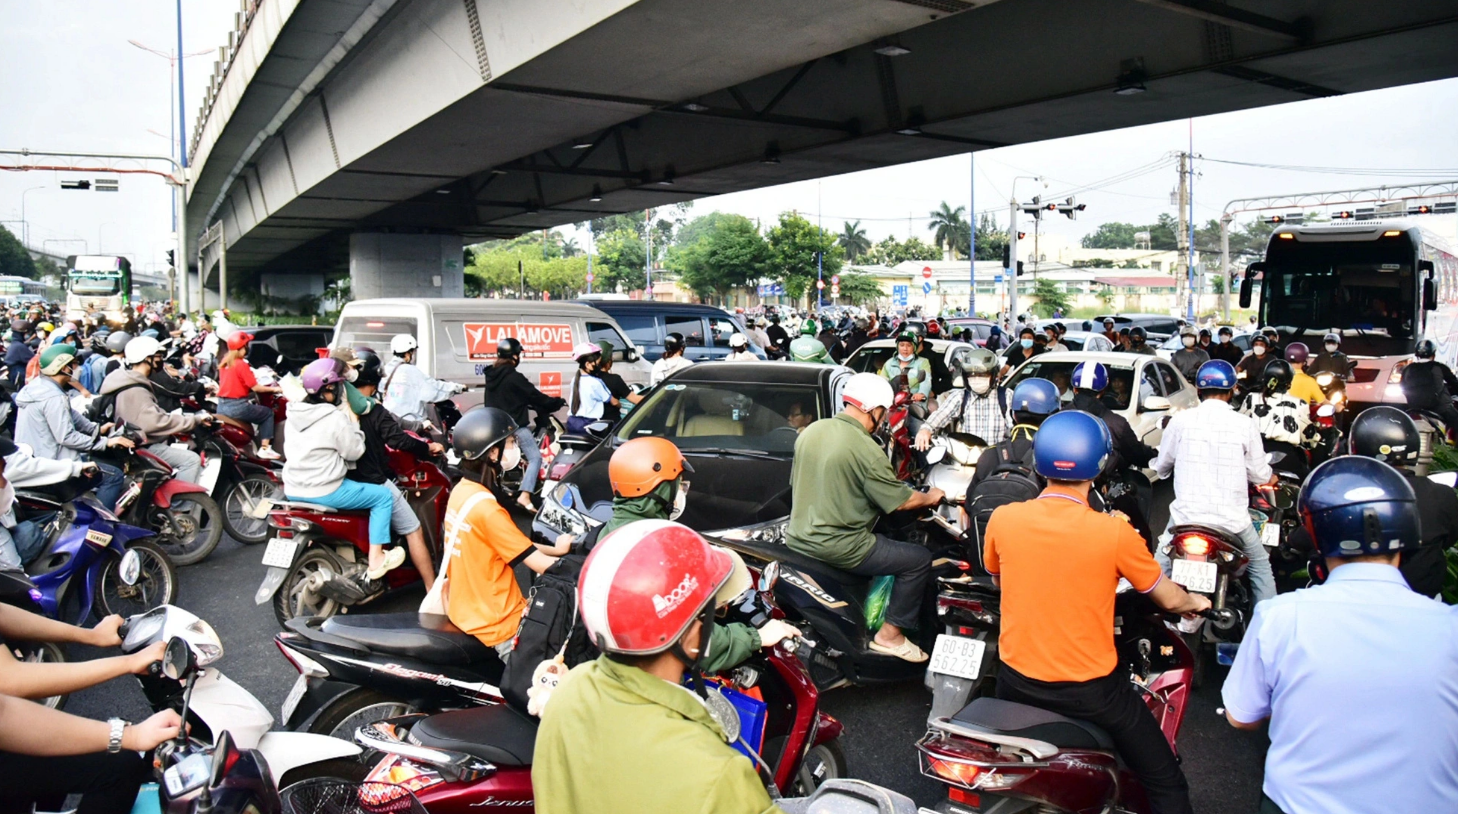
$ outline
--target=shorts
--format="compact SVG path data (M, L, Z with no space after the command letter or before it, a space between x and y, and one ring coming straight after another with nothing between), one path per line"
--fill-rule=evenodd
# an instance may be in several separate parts
M421 528L419 519L399 488L393 481L386 481L384 485L393 493L394 500L391 518L391 530L394 535L407 535Z

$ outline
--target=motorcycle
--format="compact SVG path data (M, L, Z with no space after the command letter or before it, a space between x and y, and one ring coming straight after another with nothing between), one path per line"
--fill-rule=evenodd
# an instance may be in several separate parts
M973 698L988 694L990 681L994 681L999 663L998 646L1000 631L1000 590L989 575L965 574L953 577L938 578L939 591L936 601L936 613L943 632L937 635L927 666L924 683L934 696L928 721L949 717L962 708Z
M268 570L254 597L256 605L272 601L275 616L281 627L296 617L330 617L348 608L364 604L420 581L419 572L408 562L376 582L364 582L369 546L368 511L344 511L300 501L284 501L270 507L267 521L272 534L261 560ZM419 519L434 560L439 558L443 549L441 532L452 482L437 462L417 459L399 450L389 450L389 461L399 487Z
M1110 735L1095 725L1035 707L983 696L950 716L933 718L926 734L916 743L921 773L947 786L947 810L972 812L1055 811L1150 811L1142 786L1119 758ZM1122 590L1116 598L1116 642L1120 658L1175 752L1190 693L1195 658L1182 637L1165 623L1150 599L1133 590ZM1206 611L1211 620L1222 619L1230 611Z
M1215 610L1224 611L1217 619L1181 619L1177 628L1194 655L1191 684L1194 689L1202 688L1208 673L1208 651L1213 648L1216 661L1223 666L1231 666L1253 611L1254 597L1246 576L1250 562L1238 538L1226 531L1210 526L1190 524L1171 528L1172 538L1165 550L1171 560L1170 578L1190 592L1208 595ZM1280 525L1262 522L1262 544L1273 547L1279 544Z
M1295 550L1290 544L1290 534L1301 522L1295 506L1303 479L1302 475L1283 467L1284 456L1279 452L1273 452L1268 456L1279 482L1274 486L1254 485L1250 486L1250 514L1254 528L1268 550L1278 592L1286 592L1307 586L1309 580L1307 572L1308 553Z
M166 552L172 563L179 566L194 564L203 560L216 548L223 534L222 512L205 486L177 479L176 470L155 454L141 447L143 437L131 427L117 429L116 434L124 434L139 445L131 450L110 450L94 453L96 457L121 468L128 482L116 505L116 516L130 525L157 530L155 544Z
M429 812L515 810L532 804L531 761L538 722L505 704L428 715L400 716L361 727L354 733L357 743L380 754L366 781L391 782L413 793ZM707 708L768 778L772 798L782 789L807 796L828 780L844 777L848 768L838 740L843 726L818 708L818 692L795 650L808 644L790 639L770 650L759 651L733 670L706 681ZM769 568L755 585L728 605L729 620L761 625L778 615L773 599L774 571ZM375 805L386 805L390 800L377 798Z
M565 476L610 434L612 427L608 422L601 421L588 425L583 433L568 433L565 428L555 417L550 417L552 428L543 438L543 466L541 494L549 494ZM555 436L555 443L549 440Z
M895 393L892 405L886 417L884 430L878 430L899 480L909 483L923 468L923 459L912 443L920 421L926 417L925 405L912 402L907 377L903 374L893 382Z
M193 433L193 439L203 460L203 471L199 482L213 497L219 507L223 529L238 542L250 545L266 542L269 536L267 513L269 505L283 502L284 496L279 467L253 462L230 438L252 428L220 414L214 427L199 427Z
M0 570L0 602L35 614L44 615L44 610L41 604L41 594L34 582L21 570ZM17 660L28 663L63 663L67 660L64 648L53 642L27 642L15 642L11 647L12 654ZM69 695L58 695L37 700L43 705L53 709L63 709Z

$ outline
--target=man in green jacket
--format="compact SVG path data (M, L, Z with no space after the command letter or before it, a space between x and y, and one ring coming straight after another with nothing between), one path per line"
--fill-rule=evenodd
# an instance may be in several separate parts
M573 669L561 682L544 709L533 756L532 779L538 814L638 814L642 812L712 812L716 814L779 814L750 760L727 744L725 732L696 693L681 686L686 669L699 670L714 623L715 595L729 582L734 570L732 559L687 527L668 521L645 520L631 523L604 537L584 564L578 587L579 610L588 632L605 655Z

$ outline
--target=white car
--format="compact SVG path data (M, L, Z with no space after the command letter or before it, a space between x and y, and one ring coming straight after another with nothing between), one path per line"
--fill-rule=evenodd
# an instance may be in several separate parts
M1023 379L1035 377L1048 379L1057 384L1066 402L1073 397L1069 386L1074 368L1081 362L1101 362L1109 371L1110 383L1103 395L1105 403L1128 421L1136 436L1149 446L1158 447L1162 435L1163 419L1175 412L1196 407L1200 401L1196 391L1167 360L1155 356L1131 353L1070 351L1065 353L1046 353L1030 358L1009 375L1007 386L1011 388ZM1145 468L1144 473L1153 479L1153 470Z
M976 349L976 345L969 343L936 338L925 338L923 343L931 352L926 354L931 364L933 375L933 392L939 394L952 389L954 379L958 374L958 358ZM896 342L892 339L877 339L866 342L842 363L856 372L866 372L879 373L884 365L896 352Z

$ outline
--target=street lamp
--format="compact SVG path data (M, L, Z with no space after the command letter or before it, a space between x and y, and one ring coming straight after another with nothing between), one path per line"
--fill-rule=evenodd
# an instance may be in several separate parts
M21 220L22 224L22 243L25 248L30 248L30 243L28 235L28 223L25 212L26 210L25 197L29 192L48 188L45 186L39 186L25 189L22 194Z

